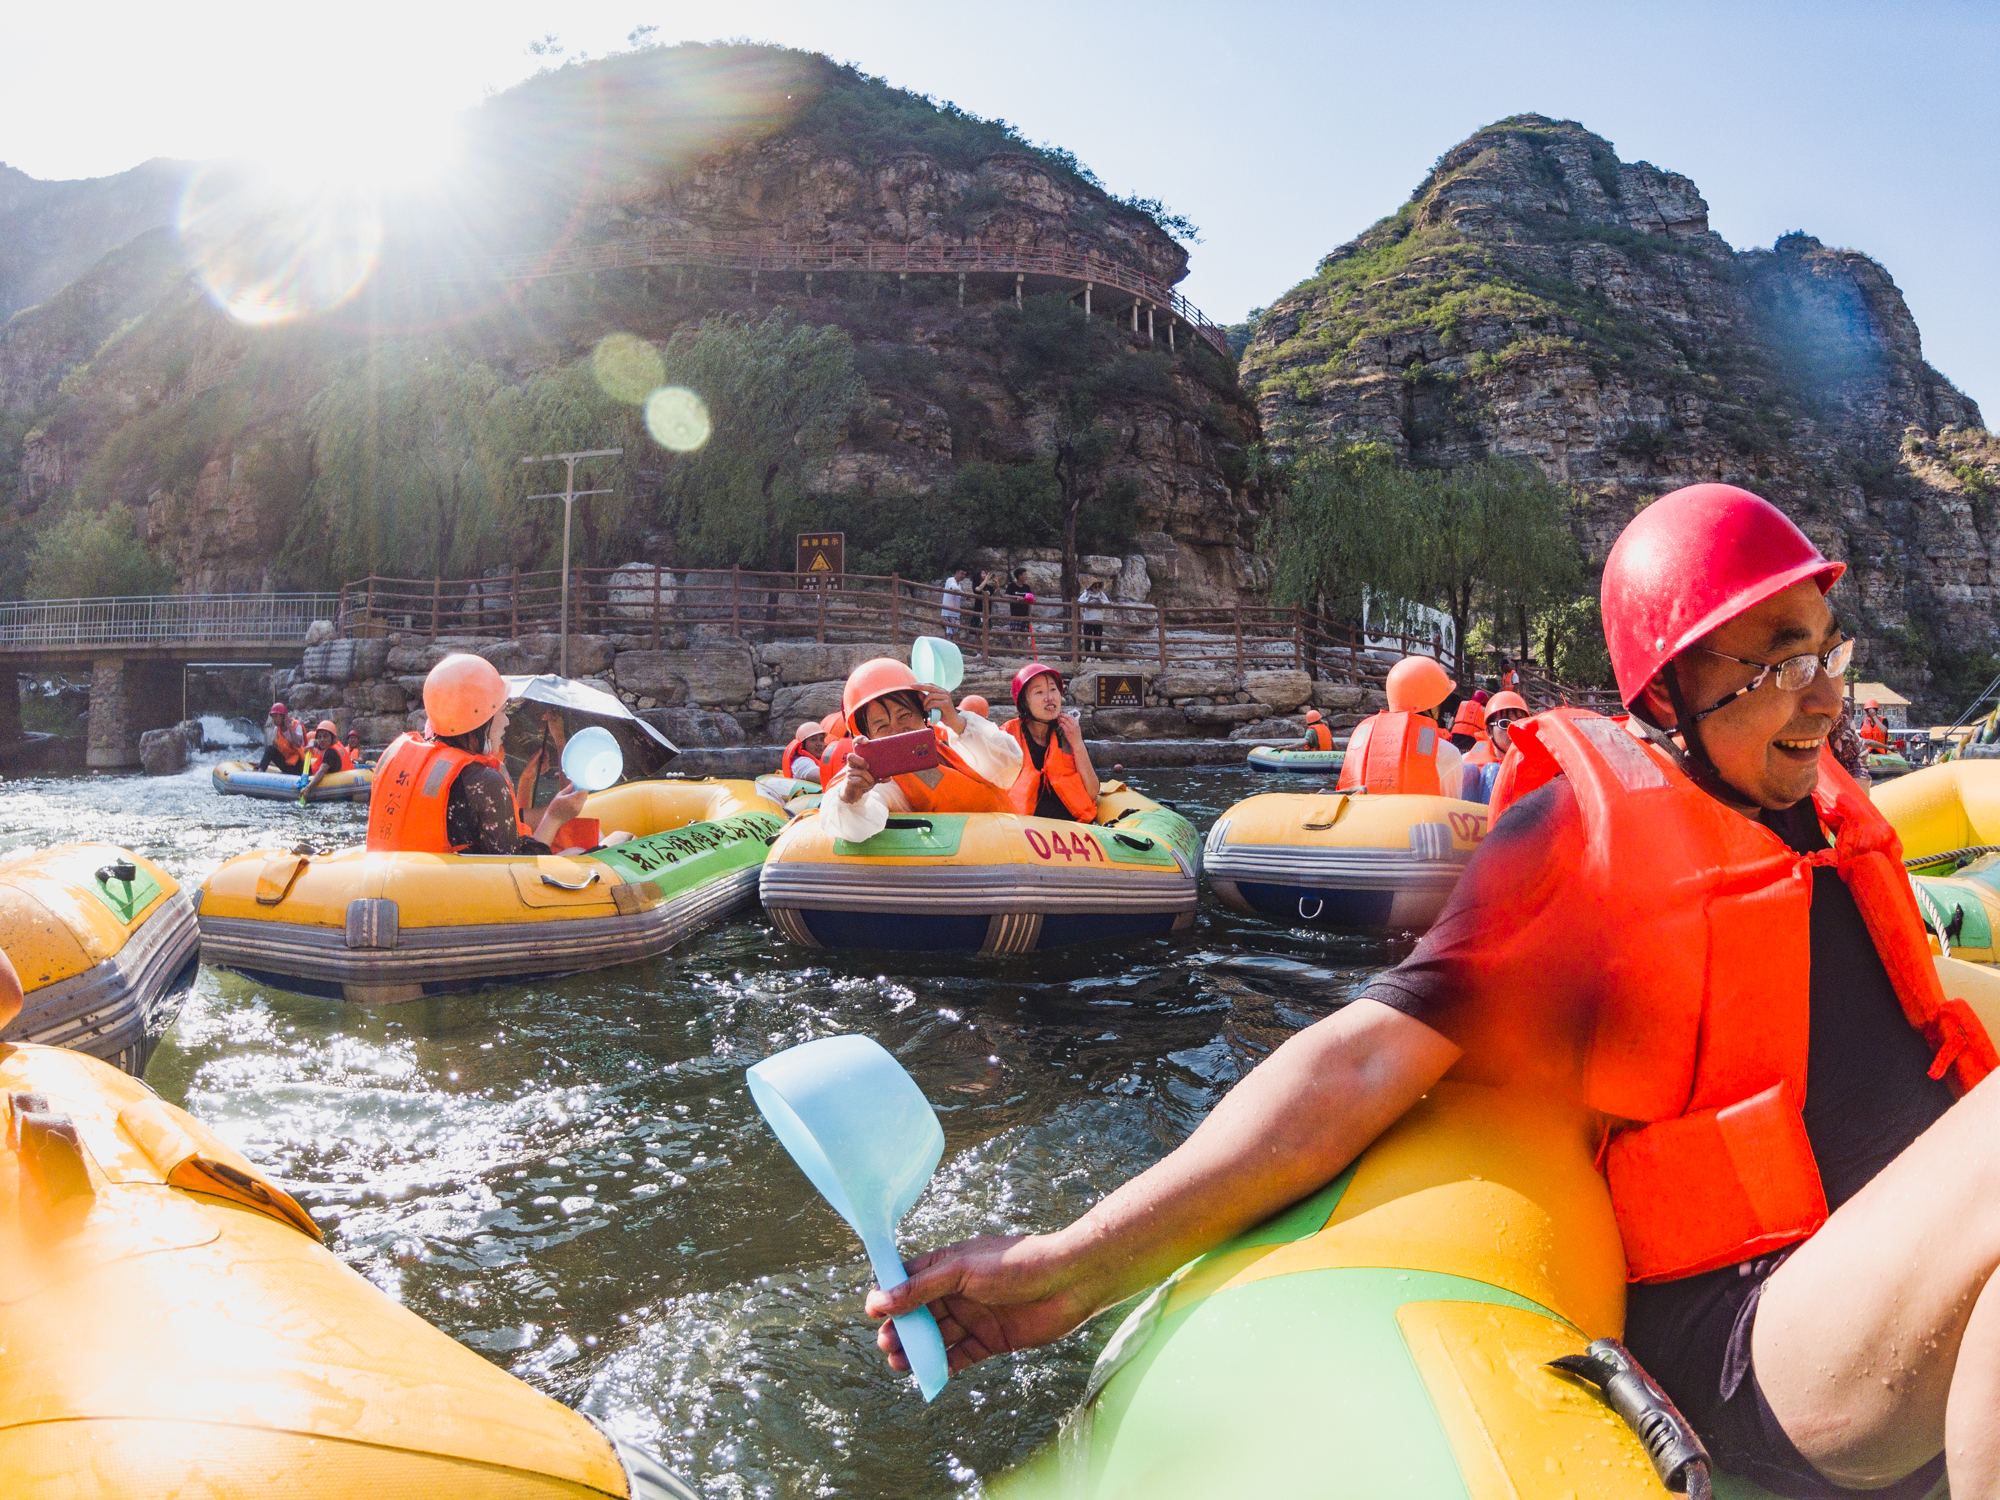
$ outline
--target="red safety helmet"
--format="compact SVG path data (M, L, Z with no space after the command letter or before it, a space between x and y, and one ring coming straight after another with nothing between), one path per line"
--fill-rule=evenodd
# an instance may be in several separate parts
M1631 708L1663 666L1713 630L1800 581L1813 579L1823 594L1844 574L1846 564L1826 559L1797 526L1771 503L1736 486L1708 482L1673 491L1639 513L1617 538L1602 574L1601 605L1606 638L1622 702Z
M270 716L276 717L288 713L287 706L282 702L275 702L270 709Z
M1040 662L1030 662L1017 671L1012 681L1012 697L1017 713L1021 712L1021 699L1027 687L1038 677L1045 674L1053 676L1056 680L1059 691L1066 687L1060 670Z
M843 687L842 707L851 734L862 735L861 710L869 703L898 692L911 691L921 696L922 686L908 665L890 658L875 658L861 663L850 674Z

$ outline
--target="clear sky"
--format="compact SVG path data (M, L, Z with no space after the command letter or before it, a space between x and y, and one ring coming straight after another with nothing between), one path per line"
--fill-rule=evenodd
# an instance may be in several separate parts
M149 158L342 149L358 141L418 163L449 116L543 65L526 44L552 32L570 52L604 53L644 24L662 41L740 37L811 48L1073 150L1116 192L1156 197L1202 226L1185 292L1212 317L1230 322L1303 278L1325 252L1399 205L1439 154L1486 122L1524 110L1580 120L1633 158L1690 175L1709 201L1713 226L1740 249L1796 228L1876 256L1909 298L1931 361L2000 419L2000 154L2000 3L1732 0L1382 4L1077 0L982 5L891 0L736 0L732 4L647 0L404 0L398 4L180 3L17 4L0 27L0 159L44 179L110 174Z

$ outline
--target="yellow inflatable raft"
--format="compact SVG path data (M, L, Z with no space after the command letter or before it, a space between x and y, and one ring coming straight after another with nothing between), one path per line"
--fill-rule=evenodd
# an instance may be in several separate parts
M781 933L804 946L902 951L1028 952L1074 944L1184 931L1193 925L1198 896L1198 842L1192 826L1176 812L1133 792L1120 781L1102 781L1095 825L994 813L896 815L881 834L857 844L831 837L815 812L797 817L775 844L760 876L760 898Z
M1233 909L1284 924L1355 930L1425 931L1435 920L1488 826L1487 806L1439 796L1324 793L1264 793L1233 804L1212 826L1204 849L1204 866L1215 894Z
M1623 1329L1626 1280L1623 1253L1604 1180L1592 1164L1597 1135L1592 1119L1538 1096L1445 1081L1371 1146L1341 1178L1257 1228L1186 1265L1141 1302L1104 1347L1081 1407L1051 1448L993 1491L1003 1500L1197 1500L1242 1495L1267 1500L1324 1500L1327 1496L1537 1500L1665 1500L1667 1493L1637 1438L1591 1387L1547 1366ZM2000 1026L2000 974L1940 959L1945 986ZM1764 1500L1765 1490L1725 1474L1714 1485L1719 1500Z
M2000 927L2000 761L1960 760L1921 769L1874 788L1873 800L1896 828L1913 871L1913 886L1935 951L1978 963L1994 963L2000 955L1994 932Z
M745 782L652 780L623 785L590 797L583 811L607 832L624 829L641 837L574 857L445 855L348 849L322 856L306 850L254 850L224 863L201 888L200 919L206 961L286 989L369 1003L390 1003L488 985L586 971L656 956L755 898L759 866L785 818Z
M138 855L109 844L77 843L39 851L22 851L0 860L0 948L12 960L27 996L22 1012L0 1031L0 1041L26 1041L76 1048L138 1075L143 1073L150 1050L174 1019L199 966L199 937L193 900L164 869Z
M614 1442L585 1419L466 1349L400 1306L322 1247L315 1226L299 1205L193 1118L101 1063L65 1050L0 1045L0 1350L0 1470L7 1494L44 1500L124 1500L145 1494L219 1499L424 1496L532 1500L692 1498L647 1455Z

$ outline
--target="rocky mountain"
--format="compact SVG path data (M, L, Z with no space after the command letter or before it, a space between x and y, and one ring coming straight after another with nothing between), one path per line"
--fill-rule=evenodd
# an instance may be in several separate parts
M301 242L321 282L337 281L343 254L366 274L358 295L278 318L244 292L230 312L229 254L160 226L159 187L189 179L161 162L97 184L46 184L0 175L0 305L36 300L0 328L0 543L25 544L62 501L127 505L188 590L236 590L320 582L295 531L313 483L318 394L387 341L477 360L510 383L579 362L613 332L658 342L719 312L839 327L849 336L867 397L812 483L865 520L870 505L900 516L951 489L969 463L1007 474L1044 474L1063 412L1048 386L1022 376L1013 287L996 278L935 277L762 275L722 270L625 270L506 285L489 278L504 258L667 234L712 240L1004 246L1092 253L1171 283L1185 276L1187 253L1147 209L1115 201L1067 154L1029 147L1007 125L975 119L811 55L761 46L654 48L540 75L472 113L464 156L447 181L421 197L384 204L378 235L364 243ZM1097 417L1110 440L1101 485L1129 505L1115 537L1093 536L1094 548L1145 559L1128 573L1159 602L1227 601L1263 583L1250 547L1259 500L1245 474L1258 422L1227 361L1182 333L1175 353L1110 320L1100 297L1091 347L1142 376L1096 389ZM672 564L683 539L654 531L631 549ZM1036 538L970 535L968 541L1006 547Z
M1385 444L1411 463L1448 466L1482 455L1525 457L1584 492L1583 543L1596 564L1635 510L1667 490L1704 479L1741 483L1778 503L1851 572L1836 602L1862 643L1865 672L1922 692L1940 712L1983 685L2000 632L2000 597L1994 589L2000 452L1974 404L1924 361L1918 329L1888 272L1865 254L1789 233L1768 250L1735 251L1709 227L1707 205L1690 179L1643 162L1621 162L1609 143L1575 123L1524 114L1494 124L1445 153L1405 206L1333 253L1262 315L1241 361L1274 445L1361 439Z

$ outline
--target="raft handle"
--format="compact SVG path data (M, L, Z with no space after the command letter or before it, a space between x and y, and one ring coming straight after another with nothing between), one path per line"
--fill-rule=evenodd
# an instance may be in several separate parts
M1135 836L1122 832L1115 832L1113 836L1117 841L1135 850L1146 852L1150 851L1156 847L1154 840L1143 836Z
M1324 898L1315 899L1315 910L1309 914L1305 909L1306 898L1301 896L1298 901L1298 915L1302 920L1311 921L1317 920L1324 910Z
M576 882L567 882L559 879L546 871L541 874L542 883L547 886L565 891L576 892L586 890L596 882L600 872L593 870L587 874L585 878Z
M120 861L100 868L95 872L95 878L101 883L107 884L115 880L129 887L135 882L137 873L136 865L130 861Z
M920 829L927 835L934 833L934 825L929 819L919 818L904 818L890 817L885 826L889 829Z
M1547 1363L1548 1368L1599 1387L1606 1404L1635 1432L1666 1489L1685 1493L1692 1500L1712 1500L1711 1459L1703 1443L1669 1397L1620 1342L1609 1338L1593 1341L1584 1355L1565 1355Z

